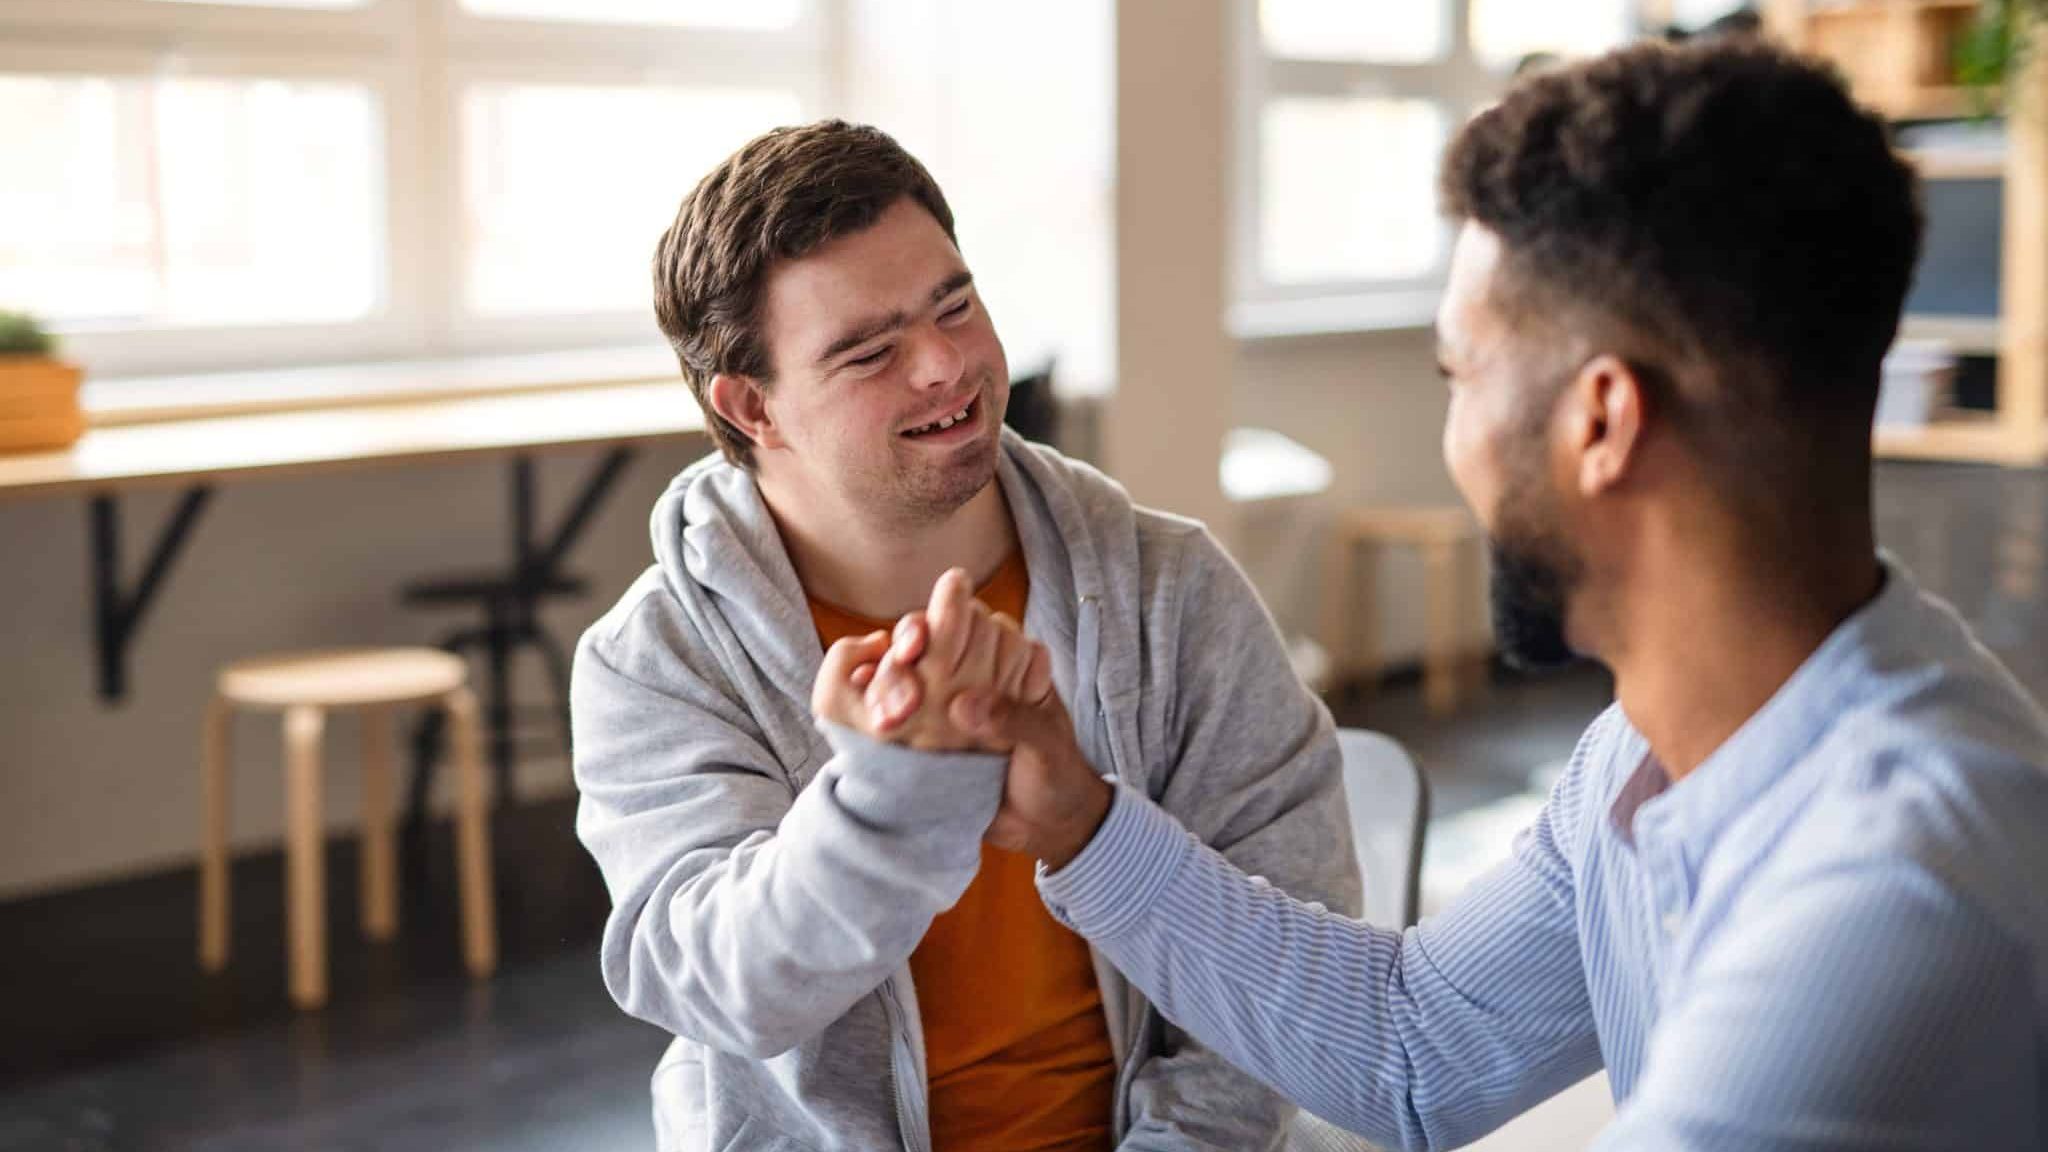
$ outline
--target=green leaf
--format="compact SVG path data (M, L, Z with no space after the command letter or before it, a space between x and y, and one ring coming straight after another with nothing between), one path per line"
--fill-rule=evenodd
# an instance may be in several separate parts
M47 356L54 350L55 342L34 318L24 313L0 311L0 356Z

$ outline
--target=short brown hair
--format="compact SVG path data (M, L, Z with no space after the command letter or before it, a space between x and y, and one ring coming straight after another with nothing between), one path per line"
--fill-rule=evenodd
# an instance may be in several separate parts
M653 259L654 302L658 323L679 357L682 373L704 411L709 433L729 460L745 468L753 465L751 440L714 412L707 393L712 376L723 372L771 382L774 367L759 333L759 304L768 273L778 261L798 259L835 238L863 231L906 195L927 210L955 242L953 216L942 192L925 168L884 131L835 119L777 129L748 143L708 173L682 201L674 221L661 238Z
M1649 43L1525 78L1461 129L1443 160L1439 189L1449 216L1486 227L1502 241L1501 306L1524 313L1589 317L1620 327L1640 343L1706 368L1712 390L1696 399L1739 433L1753 464L1765 463L1772 429L1866 448L1882 358L1893 341L1919 249L1923 223L1915 174L1892 148L1884 122L1855 104L1840 77L1825 65L1748 37L1677 47Z

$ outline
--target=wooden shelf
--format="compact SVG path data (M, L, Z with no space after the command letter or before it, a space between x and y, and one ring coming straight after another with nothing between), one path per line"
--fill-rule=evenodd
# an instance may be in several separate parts
M1963 132L1945 148L1935 135L1906 153L1926 180L1997 180L2002 182L1999 275L2000 318L1908 317L1902 330L1906 336L1945 339L1964 354L1996 356L1996 411L1975 419L1954 414L1923 428L1878 428L1873 437L1878 455L1896 459L1949 460L2025 466L2048 464L2048 55L2033 52L1996 95L2005 107L2003 138L1997 147L1973 147ZM1957 37L1966 34L1979 6L1974 0L1840 0L1822 5L1807 0L1761 0L1768 31L1794 48L1830 59L1842 73L1858 99L1893 120L1966 118L1978 114L1984 95L1956 85L1952 52Z
M1903 92L1876 96L1871 101L1873 108L1894 121L1962 119L1982 114L1987 104L1995 108L1996 95L1980 95L1963 86L1926 86Z
M1989 149L1927 149L1906 149L1902 154L1914 165L1924 180L2003 180L2006 170L2006 158L2002 152Z
M1900 331L1901 340L1932 340L1944 342L1959 356L1995 356L1999 354L2002 335L2000 322L1992 317L1950 316L1925 314L1919 315L1909 314L1903 318Z
M1941 418L1924 427L1912 428L1879 426L1873 440L1876 456L1885 459L1962 462L2007 465L2038 465L2048 459L2048 426L2032 438L2016 434L1987 415L1982 417L1952 416Z
M1813 4L1803 0L1765 0L1766 25L1793 46L1829 59L1847 78L1858 100L1892 120L1958 119L1983 111L1985 96L1955 83L1954 47L1976 18L1977 0L1841 0L1828 4Z

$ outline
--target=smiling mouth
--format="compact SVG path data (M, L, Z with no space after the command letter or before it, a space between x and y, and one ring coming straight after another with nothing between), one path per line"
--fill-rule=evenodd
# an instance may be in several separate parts
M909 437L919 437L929 435L949 429L972 418L977 413L980 397L976 397L956 412L931 423L905 431L903 435Z

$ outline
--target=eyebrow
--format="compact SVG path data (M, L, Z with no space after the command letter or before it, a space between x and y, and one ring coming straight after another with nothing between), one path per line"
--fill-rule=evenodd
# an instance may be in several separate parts
M909 320L908 314L899 310L861 323L832 342L817 359L818 365L823 366L858 346L907 324ZM935 305L971 284L974 278L971 272L962 269L946 279L930 293L929 302Z

